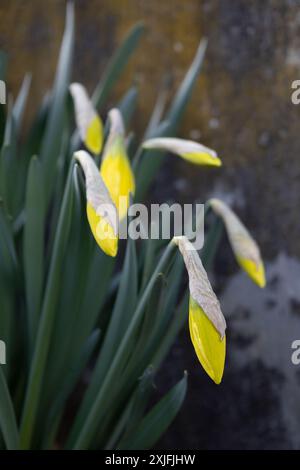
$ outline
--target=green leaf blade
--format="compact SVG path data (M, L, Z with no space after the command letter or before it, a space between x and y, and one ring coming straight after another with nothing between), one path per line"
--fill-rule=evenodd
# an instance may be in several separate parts
M131 450L150 449L158 440L170 425L175 418L182 405L186 394L187 386L187 374L185 373L183 378L157 403L139 423L129 436L125 437L117 446L119 450Z

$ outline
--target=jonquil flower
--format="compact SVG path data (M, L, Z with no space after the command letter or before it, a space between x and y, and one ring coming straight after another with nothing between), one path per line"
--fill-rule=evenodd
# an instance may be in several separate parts
M215 151L199 143L190 140L186 140L177 138L154 138L148 140L143 143L143 148L148 149L155 149L167 151L171 152L194 164L203 165L215 166L219 167L222 164Z
M116 208L102 179L94 160L86 151L81 150L74 153L74 158L78 161L82 168L85 175L87 206L87 215L90 227L94 237L101 249L108 255L114 257L116 256L118 248L117 223L117 213Z
M214 198L209 200L209 204L215 213L222 218L227 231L228 237L238 264L242 267L249 276L259 287L264 288L266 283L264 267L259 248L257 244L241 221L236 215L225 203L218 199Z
M102 122L89 97L84 86L78 83L72 83L69 88L74 102L76 123L79 133L81 139L84 143L87 149L94 154L99 154L102 148L103 142L103 129Z
M174 237L173 241L177 244L183 258L189 277L189 289L190 293L189 308L189 326L191 339L197 356L205 371L216 384L220 383L222 379L224 369L226 350L226 339L225 334L226 326L226 322L221 310L219 302L212 288L200 258L192 243L184 236L180 237Z
M121 220L126 216L130 201L130 194L134 194L135 190L135 180L127 154L125 145L124 136L125 133L123 121L120 111L117 109L113 109L109 111L110 127L110 132L104 149L100 171L102 177L117 208L119 216L119 220Z

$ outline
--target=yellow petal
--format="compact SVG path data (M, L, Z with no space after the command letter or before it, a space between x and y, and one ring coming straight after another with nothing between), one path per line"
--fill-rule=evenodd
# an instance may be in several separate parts
M216 214L221 217L224 223L233 252L238 263L245 271L249 276L259 287L263 288L266 284L264 267L259 248L257 244L244 225L234 212L221 200L214 198L208 202Z
M119 220L121 220L126 216L130 201L130 194L134 194L135 190L135 181L133 172L127 154L124 141L124 127L121 114L118 109L112 109L109 113L109 115L111 122L110 132L104 151L100 172L103 179L113 201L118 210Z
M226 328L226 322L221 310L220 304L213 290L204 267L196 249L192 243L188 240L186 236L177 236L173 238L173 242L177 245L183 257L189 278L189 287L190 295L212 323L217 331L222 339L224 337Z
M222 164L221 160L217 157L213 157L211 154L203 152L197 152L193 153L183 153L181 157L192 163L200 165L206 165L220 167Z
M223 375L226 352L226 336L224 336L222 340L216 329L200 307L190 295L189 312L189 326L191 339L197 356L201 364L208 375L216 384L220 384Z
M117 211L93 158L85 150L81 150L74 153L74 157L80 164L84 172L85 176L87 207L87 215L91 230L95 239L102 250L110 256L116 256L118 247Z
M238 256L236 258L240 266L259 287L264 288L266 284L264 265L261 261L257 267L257 264L250 259L242 258Z
M102 122L87 93L87 92L83 85L79 83L72 83L70 86L70 92L74 102L76 123L80 137L89 151L95 154L99 154L102 148L103 140L103 129Z
M199 143L194 141L176 138L164 137L156 138L150 139L143 143L143 148L150 149L157 149L171 152L194 164L201 165L217 166L218 168L222 164L215 151Z
M84 142L86 146L89 150L95 154L99 154L102 148L103 138L103 130L102 123L98 115L95 115L94 117L89 124L87 128L86 135Z
M114 257L116 256L118 249L118 238L115 234L111 226L104 218L97 214L91 204L87 203L87 215L91 230L96 241L101 249L108 255Z

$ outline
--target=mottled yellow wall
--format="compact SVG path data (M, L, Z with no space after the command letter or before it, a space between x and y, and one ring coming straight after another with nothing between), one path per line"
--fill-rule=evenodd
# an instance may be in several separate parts
M197 85L181 130L181 135L197 137L217 150L225 163L222 172L210 173L211 178L185 164L176 162L172 174L177 177L177 185L173 188L168 171L163 183L177 192L178 198L190 199L191 195L203 198L204 190L230 193L262 243L266 252L272 254L282 248L300 254L299 233L300 229L299 206L299 108L290 104L291 81L300 77L300 2L274 0L79 0L76 2L76 52L74 78L85 83L92 90L112 53L132 24L142 19L147 27L147 32L135 57L131 62L111 101L115 102L133 81L140 87L140 98L136 124L139 131L145 124L164 76L168 75L170 82L170 93L175 90L191 60L201 37L205 34L210 40L203 73ZM25 71L33 72L33 84L29 100L30 111L34 110L44 92L51 84L63 29L65 2L61 0L0 0L0 46L8 52L10 59L8 80L10 89L16 93ZM181 176L187 176L189 183L185 188Z

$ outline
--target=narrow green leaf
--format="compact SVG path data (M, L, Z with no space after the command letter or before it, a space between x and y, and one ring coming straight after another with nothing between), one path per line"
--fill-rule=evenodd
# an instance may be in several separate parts
M184 325L187 321L188 317L189 303L189 291L188 288L176 311L172 320L169 325L165 335L164 336L156 349L154 349L154 353L151 362L153 365L155 371L157 371L162 362L166 356L169 350L176 338L178 334Z
M140 420L141 420L146 408L151 395L154 389L154 371L152 365L149 365L146 369L140 378L136 390L132 395L132 404L130 416L127 423L126 429L126 433L130 433L136 426Z
M214 216L214 220L205 239L205 242L202 250L201 251L201 259L206 270L210 269L212 265L222 236L223 230L223 223L221 219Z
M0 366L0 429L3 435L7 449L10 450L14 450L18 449L19 445L19 438L15 415L11 399L9 392L4 374L2 370L2 366Z
M36 115L30 128L28 133L28 137L24 143L24 149L22 159L24 159L27 165L31 157L38 154L42 143L42 141L46 127L47 120L51 102L51 97L49 92L45 94L42 103Z
M119 443L118 447L119 451L124 449L129 450L151 449L167 429L173 421L181 407L185 397L187 388L187 374L185 373L183 378L156 404L140 422L132 432Z
M73 192L73 162L71 162L70 169L57 228L56 236L53 251L41 316L33 358L30 371L29 382L27 388L26 397L23 411L21 429L21 447L28 450L31 442L39 404L43 378L45 373L45 368L56 311L57 302L59 295L61 283L61 277L63 257L69 236L69 232L71 223L70 217L72 212Z
M155 136L158 128L159 128L161 121L162 123L163 113L164 113L167 100L167 90L164 89L164 90L159 93L154 107L148 124L144 135L143 140L146 140L151 138Z
M103 77L94 91L92 99L95 106L100 109L102 108L106 101L110 92L122 73L130 57L135 50L144 31L144 25L141 23L137 23L130 31L121 45L114 54Z
M17 98L13 107L12 111L15 121L16 128L16 132L18 132L20 128L27 100L31 82L31 76L32 75L28 74L24 77L24 79Z
M106 449L114 449L125 429L126 434L134 428L143 416L144 412L151 394L154 388L153 381L153 370L152 366L149 366L140 378L136 389L132 392L131 399L125 408L114 427L104 447Z
M51 100L51 105L47 122L45 134L42 143L40 153L41 159L44 163L45 188L46 200L52 192L57 161L61 147L61 142L64 130L64 120L66 109L66 105L68 93L68 87L70 79L74 41L74 7L73 3L68 3L66 11L66 23L60 53L56 75Z
M170 243L166 249L139 301L131 320L114 357L100 389L94 402L86 418L85 422L75 443L74 449L83 449L88 448L99 423L103 417L106 407L106 399L109 399L110 392L113 388L115 383L117 383L120 371L119 367L123 362L123 357L126 357L128 348L131 344L132 338L135 335L137 326L140 324L146 305L155 283L157 276L164 268L170 257L173 253L174 248L174 244Z
M13 238L12 229L8 219L6 215L2 204L0 202L0 268L3 274L4 273L6 277L11 278L16 271L18 264L16 251L14 242Z
M4 140L3 146L1 152L1 194L5 208L10 215L14 216L16 212L16 202L19 196L19 191L20 189L17 185L18 170L17 147L17 141L15 119L10 110L6 122ZM11 191L12 186L16 190Z
M16 344L12 341L14 341L16 332L14 328L15 326L15 294L13 280L9 281L5 277L1 271L0 272L0 340L4 341L6 348L6 364L5 370L6 376L9 380L12 372L13 364L13 355L16 348Z
M188 103L192 93L195 84L202 66L207 46L207 39L205 38L200 41L196 54L192 63L172 102L170 109L167 114L166 119L170 121L174 127L174 130L177 129L179 122Z
M95 367L90 385L87 390L75 422L73 428L70 438L70 443L77 434L83 425L87 413L92 404L116 352L123 336L126 331L127 325L130 321L130 317L135 308L137 300L138 278L136 254L134 241L128 238L127 246L122 275L117 296L111 317Z
M34 156L31 161L28 173L26 197L25 202L25 221L23 245L25 284L27 309L28 315L28 327L31 349L32 350L38 326L44 273L44 232L45 210L43 176L39 160Z
M165 157L165 153L155 150L151 150L139 148L135 157L134 158L133 167L135 171L136 177L137 187L136 189L135 200L139 201L142 200L150 186L154 177L159 170L163 162ZM170 121L163 121L156 131L155 134L156 137L164 137L172 134L172 126Z
M171 106L164 121L162 121L158 127L152 129L151 133L148 131L148 137L159 137L172 136L176 134L180 121L185 110L197 79L201 69L207 45L207 40L203 39L200 43L194 59L172 102ZM138 185L136 195L136 200L142 200L150 186L154 178L164 161L166 154L152 150L146 151L139 149L136 157L134 166Z
M148 302L148 309L144 317L144 323L139 335L135 348L121 378L123 383L128 382L130 383L136 379L137 374L140 374L147 366L153 362L153 357L156 351L160 349L161 345L165 342L165 338L169 335L169 331L172 327L173 320L172 316L177 302L183 268L182 256L176 251L171 271L163 276L159 276L157 280L161 279L160 292L153 291ZM169 349L173 343L170 340L168 344ZM172 335L173 340L174 342L176 336ZM155 303L155 293L156 295L156 306Z
M136 109L137 103L138 92L137 88L134 86L127 91L122 99L118 105L118 109L119 109L122 115L125 127L127 129L133 115Z
M4 211L2 204L0 202L0 339L6 342L7 360L7 364L6 371L9 376L12 371L12 365L11 360L17 346L14 342L16 333L15 326L15 306L16 292L19 282L18 261L15 246L15 242L13 237L11 224Z
M90 336L79 353L68 371L52 404L43 433L44 437L44 441L43 448L51 448L60 420L62 416L63 408L68 397L72 391L76 384L76 383L91 357L99 340L100 334L100 330L95 330Z

